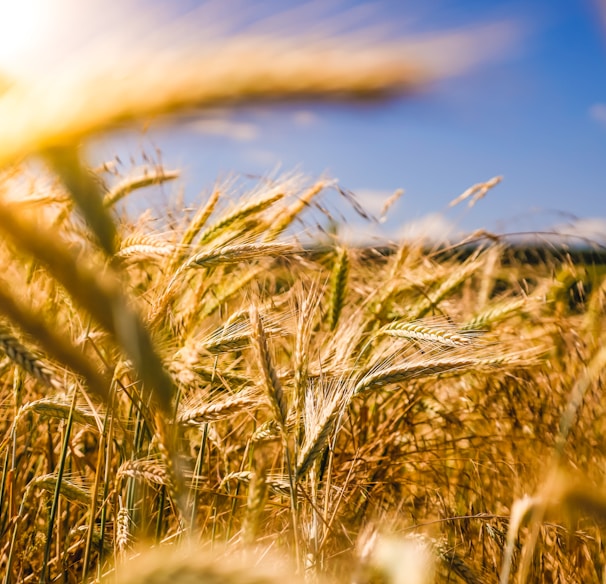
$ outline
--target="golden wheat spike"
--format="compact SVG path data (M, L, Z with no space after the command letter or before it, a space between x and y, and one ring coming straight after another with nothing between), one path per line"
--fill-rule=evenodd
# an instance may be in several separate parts
M397 322L389 325L383 329L383 333L390 336L405 338L412 340L427 341L434 344L455 347L469 345L473 341L472 337L473 333L462 331L450 330L445 327L430 326L420 321L415 322Z
M177 179L180 175L179 170L166 170L162 168L156 169L146 169L141 173L128 177L114 186L103 198L103 205L106 207L111 207L135 190Z
M194 405L184 408L178 414L176 419L179 424L198 426L205 423L224 419L235 415L243 411L255 409L259 403L258 396L253 395L248 392L239 392L239 393L224 399L198 405Z
M87 136L127 122L182 111L193 107L206 108L265 100L308 98L360 99L410 92L432 80L461 72L501 47L511 34L510 27L494 25L461 32L435 34L411 41L373 42L362 38L363 31L354 36L279 38L257 34L241 34L237 37L220 39L194 49L159 52L140 50L115 58L110 49L102 55L91 46L36 80L13 85L0 96L0 126L3 132L0 147L0 166L33 153L77 142ZM482 54L474 49L483 46Z

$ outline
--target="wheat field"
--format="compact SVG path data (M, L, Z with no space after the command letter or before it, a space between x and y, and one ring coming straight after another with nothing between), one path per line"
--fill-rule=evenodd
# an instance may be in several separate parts
M125 121L233 99L250 99L250 76L238 83L219 75L222 92L201 91L184 72L161 95L148 90L167 80L159 78L145 78L139 93L110 86L89 109L71 111L68 98L59 96L36 119L26 116L27 99L35 99L37 89L17 87L0 96L0 119L7 122L0 152L0 279L0 574L8 582L279 582L286 578L303 582L425 584L432 582L605 582L606 566L600 531L606 512L603 385L606 272L598 254L582 256L561 248L518 249L485 234L443 248L412 241L379 248L353 248L308 216L338 184L292 173L260 179L253 186L219 182L196 201L132 215L122 203L138 189L177 181L178 171L157 166L119 177L109 165L88 169L79 149L88 137ZM339 50L329 77L339 84L321 85L302 58L300 71L275 68L251 99L334 94L342 99L407 90L428 77L406 63L397 62L376 51L369 69L356 70ZM33 155L45 163L44 181L33 180L24 159ZM82 90L93 91L101 81L87 79Z

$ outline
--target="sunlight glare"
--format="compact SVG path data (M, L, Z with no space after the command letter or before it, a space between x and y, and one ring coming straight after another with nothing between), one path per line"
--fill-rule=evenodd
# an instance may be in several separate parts
M21 67L27 59L42 43L51 24L51 14L52 0L0 0L0 72L11 75L19 75Z

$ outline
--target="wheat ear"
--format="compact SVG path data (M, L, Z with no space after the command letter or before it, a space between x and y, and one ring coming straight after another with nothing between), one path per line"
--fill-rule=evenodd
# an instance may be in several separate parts
M180 172L176 170L164 170L162 167L157 169L146 169L144 173L129 177L118 183L107 192L103 198L103 205L106 207L111 207L119 201L135 190L177 179L180 175Z
M220 197L221 193L220 189L215 189L204 206L199 209L193 218L182 237L181 242L182 245L186 246L191 244L199 233L216 207Z
M159 461L151 460L128 460L121 464L117 471L116 478L121 479L127 477L144 480L149 483L157 485L169 485L169 480L167 470Z
M379 367L363 376L355 386L354 394L358 394L373 387L381 387L393 383L397 383L413 379L437 375L448 372L490 370L502 365L512 363L523 364L516 356L502 355L489 358L459 357L436 358L423 361L417 361L389 367Z
M60 382L56 379L52 370L18 341L5 327L0 325L0 351L4 352L10 359L44 385L50 388L59 389L61 386Z
M132 236L123 240L120 250L114 256L120 260L132 262L169 257L175 253L176 247L165 242L159 241L155 238L147 236Z
M294 379L294 402L291 408L291 414L295 419L295 433L297 448L302 441L302 433L301 420L304 412L305 400L305 394L308 382L310 342L313 325L313 316L319 305L321 298L316 283L300 301L300 306L297 312L297 324L293 359Z
M210 226L200 235L199 242L200 246L206 245L218 237L234 224L244 219L248 219L257 214L263 211L284 197L286 193L278 190L278 191L271 191L267 194L256 198L239 206L235 210L221 218L214 224Z
M269 350L263 325L256 306L252 304L249 311L251 326L251 339L255 354L262 376L265 389L271 406L274 413L275 418L283 429L285 429L288 412L288 408L284 392L273 363Z
M523 297L518 299L510 300L491 305L486 309L479 313L461 327L464 330L479 330L487 328L498 322L504 320L513 315L519 314L526 304L526 301Z
M174 273L185 258L185 255L182 250L187 249L193 242L196 237L204 226L215 209L220 198L221 192L219 189L215 189L204 206L199 208L192 219L182 237L176 252L170 261L167 269L167 273Z
M315 196L319 194L327 185L327 181L321 180L316 183L304 193L292 204L286 209L276 214L274 218L268 222L269 229L264 237L264 241L271 241L275 239L288 228L305 207L307 207Z
M84 425L92 429L99 430L99 421L96 415L80 408L76 407L72 408L70 403L66 401L61 401L55 397L45 398L26 403L22 406L16 414L14 423L17 424L28 412L33 412L43 417L54 417L52 418L67 420L71 411L74 422Z
M349 269L349 261L348 252L345 247L341 247L337 251L331 274L330 283L330 303L328 316L330 329L334 330L338 323L343 308L347 288L347 284Z
M453 347L466 346L473 342L470 333L450 331L444 328L440 328L426 325L420 322L401 322L391 324L382 329L383 333L390 336L430 342L439 345L443 345Z
M70 501L87 506L90 504L91 496L90 492L84 488L63 477L60 482L59 489L60 494ZM33 496L34 489L41 489L50 493L54 493L57 488L58 476L55 474L47 474L35 478L30 481L23 496L25 501L29 497Z
M258 400L248 393L238 393L228 398L194 407L189 407L182 410L177 416L177 423L184 425L191 425L195 426L228 418L237 414L243 411L255 408L258 404Z
M337 419L340 413L339 402L334 402L331 406L326 408L323 414L317 421L315 427L306 432L306 439L300 450L296 473L297 481L303 478L312 465L322 453L328 441L330 435L336 426Z
M359 39L342 37L329 41L300 38L287 40L249 35L210 43L195 50L160 54L136 52L135 58L122 54L120 60L110 57L104 61L90 54L86 69L78 59L37 83L12 87L0 99L0 118L5 138L0 148L0 164L67 142L76 142L84 137L130 120L145 118L195 107L209 108L234 103L302 97L359 99L363 97L383 97L388 93L409 91L431 79L445 75L445 71L418 60L418 48L399 42L360 46ZM433 39L437 43L446 43L461 56L480 39L462 41L460 33ZM80 95L79 103L74 105L73 95ZM431 50L431 43L425 42L425 48ZM44 103L39 99L44 94Z
M327 388L319 387L316 391L321 391L326 397L315 403L314 388L310 383L307 388L305 420L305 438L298 454L296 473L297 481L301 480L324 451L330 436L337 428L340 417L351 400L353 385L348 381L339 380Z
M261 257L270 257L283 256L295 253L299 251L290 244L286 243L250 243L248 244L243 244L223 246L206 251L201 252L193 256L184 264L183 269L188 269L196 267L206 267L252 260Z
M265 481L268 488L275 494L282 497L290 497L291 495L290 485L288 477L270 476L266 474ZM236 471L226 475L221 482L222 487L227 482L231 480L236 480L248 484L254 479L254 471Z
M128 509L123 505L121 496L119 496L119 509L115 519L115 544L119 557L124 559L129 543L131 518Z

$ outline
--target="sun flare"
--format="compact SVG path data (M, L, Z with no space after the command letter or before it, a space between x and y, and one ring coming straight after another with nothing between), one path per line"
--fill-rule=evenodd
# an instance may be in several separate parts
M0 73L11 75L18 74L25 61L40 45L44 39L49 28L52 12L53 0L1 0L0 5Z

